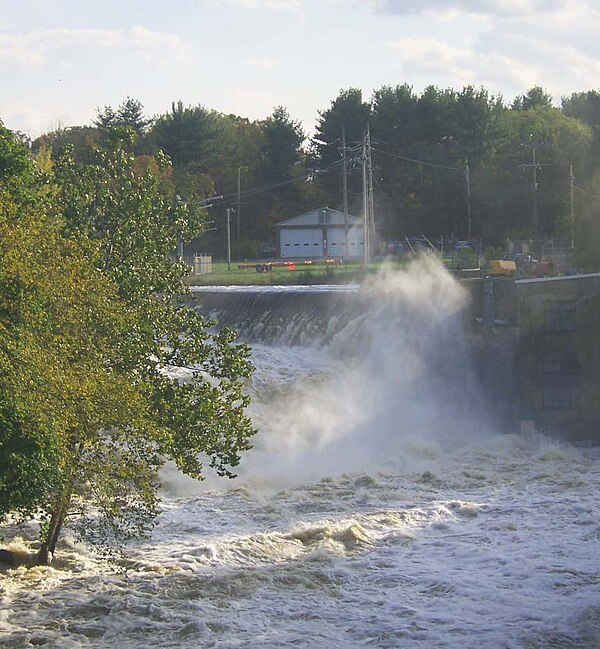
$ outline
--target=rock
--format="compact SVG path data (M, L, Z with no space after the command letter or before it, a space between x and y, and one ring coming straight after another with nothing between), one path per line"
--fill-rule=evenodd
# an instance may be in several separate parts
M16 566L17 564L15 557L13 552L4 549L0 549L0 564L12 566Z

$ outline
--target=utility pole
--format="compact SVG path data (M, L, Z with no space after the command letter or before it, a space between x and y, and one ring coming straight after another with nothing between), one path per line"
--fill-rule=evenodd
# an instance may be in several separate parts
M574 179L573 166L571 163L570 168L569 178L570 182L570 223L571 245L571 250L574 250L575 246L575 218L574 195Z
M226 208L227 232L227 267L229 272L231 269L231 239L230 216L230 208Z
M346 148L345 125L342 128L342 145L343 167L343 176L342 180L343 198L344 224L345 246L345 259L348 260L349 256L348 224L348 205L347 182L347 171Z
M533 238L535 242L539 245L539 217L538 194L538 187L537 176L538 166L536 154L538 143L533 140L533 135L531 135L532 162L528 164L523 164L522 168L531 167L533 172L532 177L532 200L533 216L532 220ZM538 256L540 251L538 249Z
M534 239L537 241L539 237L539 224L538 201L537 167L536 154L536 145L534 142L532 149L532 157L533 179L532 189L533 195L533 223Z
M237 181L237 189L236 222L236 242L239 247L240 235L240 230L241 208L241 166L238 166ZM238 252L239 255L239 249Z
M368 193L367 166L367 135L365 132L362 145L362 173L363 195L363 265L366 269L369 259L369 231L368 226L369 222L368 211L369 204Z
M177 234L177 242L176 247L178 256L182 261L184 257L184 245L182 232L178 231ZM183 203L181 196L179 194L175 194L175 199L178 205Z
M362 146L362 171L363 193L363 265L366 267L371 257L371 240L374 208L373 199L373 188L372 165L369 127L367 124Z
M374 203L373 180L373 172L370 137L370 128L368 123L367 126L367 153L368 175L368 185L369 207L369 217L368 221L369 235L368 239L369 245L368 253L370 261L372 251L372 243L374 236L375 229L374 216Z
M468 160L467 160L465 168L465 175L467 198L467 239L470 243L471 239L471 187L470 166Z

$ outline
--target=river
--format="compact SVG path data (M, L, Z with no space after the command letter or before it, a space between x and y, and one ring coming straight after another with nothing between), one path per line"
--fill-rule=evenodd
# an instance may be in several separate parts
M130 569L118 569L66 534L53 567L5 569L0 576L0 647L197 647L248 648L303 647L331 649L411 647L426 648L596 648L600 646L600 450L577 447L539 435L499 429L478 389L459 315L467 297L448 275L433 267L416 266L401 274L389 274L366 288L369 306L297 344L283 337L252 341L256 374L248 387L253 397L251 414L259 432L234 482L211 477L199 485L166 466L163 475L161 515L153 535L129 547ZM26 546L34 526L24 528L11 547Z

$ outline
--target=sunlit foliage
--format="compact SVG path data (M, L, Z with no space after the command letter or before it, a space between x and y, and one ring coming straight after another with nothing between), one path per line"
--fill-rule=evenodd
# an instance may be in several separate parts
M154 520L159 469L167 458L173 460L182 471L201 479L207 463L220 475L231 476L254 431L244 411L248 401L243 391L243 380L250 372L247 347L235 344L233 332L207 333L207 323L183 302L185 268L172 254L178 236L192 236L202 224L202 214L161 193L161 176L136 168L134 156L119 146L98 152L94 164L77 164L67 150L56 162L51 172L38 172L27 151L6 129L2 129L0 151L7 186L0 198L0 514L39 515L42 525L39 563L49 562L65 519L73 514L88 538L105 543L129 538L145 531Z

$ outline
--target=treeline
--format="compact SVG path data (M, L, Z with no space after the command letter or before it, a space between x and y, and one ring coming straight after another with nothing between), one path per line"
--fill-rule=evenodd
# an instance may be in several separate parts
M119 128L132 133L131 146L141 167L161 150L172 160L172 170L164 187L182 201L198 204L215 195L203 237L195 245L200 250L223 256L226 242L225 209L231 209L233 252L239 257L257 257L260 243L275 237L274 223L320 205L342 209L343 141L346 159L349 210L360 216L362 203L361 142L369 125L377 236L382 240L422 234L429 237L482 238L487 246L501 245L506 238L577 238L582 264L596 265L599 255L590 242L597 231L600 185L600 90L585 91L563 98L560 107L553 107L551 97L539 86L508 103L482 88L466 87L459 91L428 86L420 95L407 84L380 88L367 100L358 89L343 90L318 117L313 136L307 140L300 124L281 106L266 119L254 121L197 106L174 103L169 112L149 119L139 101L129 98L118 107L101 109L93 125L57 130L33 142L34 152L57 155L64 143L71 143L80 162L93 160L95 146L104 145Z

